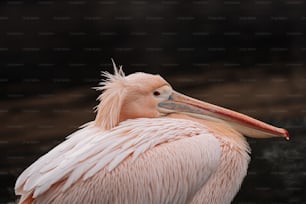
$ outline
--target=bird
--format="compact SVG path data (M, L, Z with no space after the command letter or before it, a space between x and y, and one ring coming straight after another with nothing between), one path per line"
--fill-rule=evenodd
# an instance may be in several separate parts
M285 129L276 127L240 113L190 97L175 91L169 83L159 75L137 72L126 76L121 66L117 66L113 60L114 73L102 72L104 79L96 89L102 93L98 96L99 103L96 108L97 113L94 120L87 123L66 138L66 140L41 157L26 169L18 178L15 185L15 193L20 196L19 203L106 203L159 204L163 203L184 204L195 204L199 203L220 204L231 203L240 188L242 182L247 173L248 166L250 159L250 148L244 136L255 138L268 138L277 137L289 139L289 132Z

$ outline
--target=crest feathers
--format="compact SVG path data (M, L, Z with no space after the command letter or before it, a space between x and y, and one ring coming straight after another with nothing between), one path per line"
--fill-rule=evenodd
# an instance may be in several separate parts
M95 89L104 92L97 98L100 102L96 109L97 115L95 121L95 125L101 127L106 130L112 129L114 127L118 125L120 117L120 113L122 105L124 101L126 93L125 88L127 84L126 82L125 75L122 69L122 66L117 67L113 59L111 58L114 70L114 74L110 74L109 72L102 72L102 76L106 78L98 84L101 85Z

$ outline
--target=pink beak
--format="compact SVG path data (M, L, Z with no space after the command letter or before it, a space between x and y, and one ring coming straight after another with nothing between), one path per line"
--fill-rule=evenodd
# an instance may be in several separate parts
M251 137L258 138L283 137L289 140L289 135L288 131L282 128L278 128L245 115L234 111L201 101L192 98L176 92L173 92L167 101L164 101L158 104L160 111L166 113L181 113L193 116L194 117L209 120L216 120L225 122L231 126L236 130L244 135Z

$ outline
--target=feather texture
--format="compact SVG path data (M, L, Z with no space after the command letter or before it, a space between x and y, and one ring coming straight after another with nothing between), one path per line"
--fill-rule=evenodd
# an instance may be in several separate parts
M204 134L208 137L212 137L211 133L203 126L197 122L181 119L157 118L147 119L149 118L142 118L124 121L116 127L108 131L103 130L90 123L85 127L68 136L66 141L56 147L39 159L21 174L16 183L15 189L18 194L33 194L33 199L44 193L53 185L63 180L64 184L61 189L63 193L77 181L81 180L85 181L90 178L102 169L106 168L109 172L113 170L126 159L131 156L132 160L136 160L140 155L158 145L185 138Z

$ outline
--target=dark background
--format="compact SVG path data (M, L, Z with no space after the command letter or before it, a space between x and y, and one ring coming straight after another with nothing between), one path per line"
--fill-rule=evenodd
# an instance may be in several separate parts
M288 142L282 139L248 140L252 148L252 158L248 174L233 203L306 203L305 189L306 183L305 157L306 151L306 106L305 102L306 78L305 62L306 50L306 4L303 0L281 1L264 0L226 1L213 0L201 1L178 1L174 0L160 1L139 0L119 1L108 0L88 1L17 1L0 1L0 159L0 204L16 200L13 188L17 176L28 166L84 123L94 119L93 107L98 104L95 100L99 94L90 88L96 86L101 79L100 71L112 71L110 58L113 57L118 64L122 64L127 74L138 71L160 74L173 85L176 90L200 99L236 110L289 130L292 139Z

